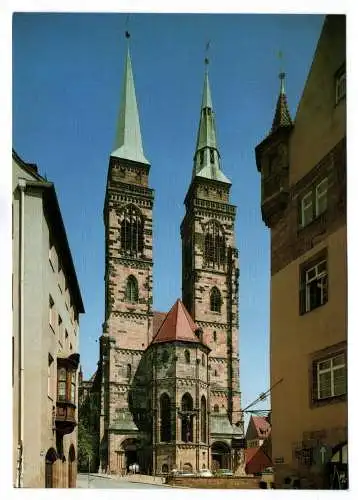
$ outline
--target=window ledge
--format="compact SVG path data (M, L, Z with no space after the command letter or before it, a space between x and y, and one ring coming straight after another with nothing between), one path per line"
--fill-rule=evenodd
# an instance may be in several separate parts
M345 402L347 402L347 393L339 396L333 396L328 398L320 399L314 399L311 403L311 409L313 409L328 405Z
M300 316L306 316L306 315L311 313L317 310L319 310L323 307L328 303L328 299L327 301L320 305L307 311L304 311L300 313Z
M337 108L343 101L346 101L346 93L345 95L341 97L337 100L336 99L335 106L333 107Z
M300 235L304 232L310 228L314 227L315 225L319 225L320 223L324 225L326 224L327 208L326 210L314 218L308 223L303 226L299 224L298 225L297 234Z

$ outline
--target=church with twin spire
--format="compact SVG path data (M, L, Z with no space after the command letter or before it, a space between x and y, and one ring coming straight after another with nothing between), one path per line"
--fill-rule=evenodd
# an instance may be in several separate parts
M184 201L185 212L180 228L182 247L182 295L167 313L153 311L153 216L154 191L150 186L149 177L151 166L143 149L138 108L133 75L130 50L128 45L120 110L114 150L110 153L103 215L105 228L105 315L100 343L100 355L96 377L100 398L99 432L100 436L99 452L100 468L115 474L124 474L132 464L137 463L142 473L165 474L175 469L197 472L202 469L228 468L234 472L242 471L244 456L239 442L243 436L243 420L240 404L238 334L238 301L239 263L235 237L236 207L230 203L231 182L222 171L220 150L217 142L215 117L210 90L207 59L192 175L188 167L188 190Z

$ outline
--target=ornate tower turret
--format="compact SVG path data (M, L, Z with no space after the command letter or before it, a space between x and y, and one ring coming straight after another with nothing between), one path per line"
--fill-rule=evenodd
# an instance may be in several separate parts
M137 450L143 448L139 435L138 422L133 421L133 415L141 415L143 408L133 408L129 400L131 383L143 353L152 339L152 211L154 194L148 185L150 165L144 154L142 143L138 109L133 76L130 51L128 46L125 66L122 98L114 149L110 156L104 207L105 241L105 320L101 339L100 352L102 380L101 413L101 467L116 471L128 467L128 461L142 462ZM136 397L135 401L145 401L145 398Z
M288 107L284 84L285 77L285 73L280 73L280 90L277 102L276 109L270 133L255 149L257 166L258 170L261 174L261 207L263 220L268 227L272 227L281 215L287 204L288 200L289 165L288 150L288 143L293 124L290 115Z
M183 302L195 322L203 331L203 341L211 350L209 359L210 365L210 408L211 414L209 431L212 448L212 461L224 456L221 466L232 466L231 457L231 442L233 435L239 431L235 424L240 420L240 395L238 369L238 251L236 247L234 230L236 207L230 204L229 197L231 182L222 171L220 153L217 141L215 119L210 90L208 70L208 59L206 62L203 93L192 178L185 200L186 213L181 225L182 251L182 286ZM220 441L217 451L215 441Z

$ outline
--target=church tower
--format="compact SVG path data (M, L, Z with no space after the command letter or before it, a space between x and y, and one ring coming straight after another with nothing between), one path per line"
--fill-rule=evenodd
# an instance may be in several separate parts
M203 330L203 341L210 349L210 428L212 459L219 461L221 466L225 466L219 457L231 452L232 437L242 434L239 424L241 420L240 403L238 348L238 292L239 264L234 232L236 209L230 202L231 181L226 177L221 168L221 158L216 135L215 117L210 90L207 58L206 67L198 133L194 159L192 178L185 200L186 213L181 225L182 253L182 290L183 302L195 322Z
M121 106L114 148L110 156L103 216L105 227L105 320L103 326L103 334L100 340L101 400L100 435L101 444L100 449L101 468L113 471L120 471L129 462L140 461L136 453L139 447L140 423L142 408L132 408L130 393L130 387L143 353L152 339L152 214L154 191L148 187L148 180L150 165L143 150L138 109L133 76L130 51L128 46L125 67ZM142 400L137 396L136 401Z

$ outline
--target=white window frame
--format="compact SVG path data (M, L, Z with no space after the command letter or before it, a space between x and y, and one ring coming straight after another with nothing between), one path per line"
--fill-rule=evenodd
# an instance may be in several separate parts
M336 104L346 96L346 71L343 72L336 76Z
M328 192L328 179L326 176L316 187L316 198L315 215L316 217L323 213L327 210ZM325 197L325 201L324 208L320 210L319 207L319 202ZM320 192L319 190L323 188L321 187L325 188Z
M308 312L312 310L310 306L310 297L309 288L312 282L316 281L321 280L328 275L327 266L327 259L324 258L313 266L305 270L305 312ZM321 264L325 263L325 270L320 272L318 269ZM325 304L324 303L323 298L323 285L321 288L321 305ZM314 270L315 272L314 276L308 279L308 274Z
M311 189L301 200L301 227L304 227L313 221L314 217L313 197L313 193ZM307 220L305 215L307 211L310 207L311 211L311 219ZM310 197L310 201L305 207L305 203L307 199L309 199Z
M334 379L334 372L339 369L346 368L345 357L343 363L339 364L340 365L333 366L333 360L339 357L344 356L344 353L339 353L330 357L317 362L317 400L322 400L327 399L331 397L343 395L347 393L347 375L345 370L346 386L346 392L339 394L335 394ZM331 373L330 382L330 395L322 397L320 395L321 386L320 381L320 375L326 373ZM329 362L330 364L329 368L319 369L321 364Z

